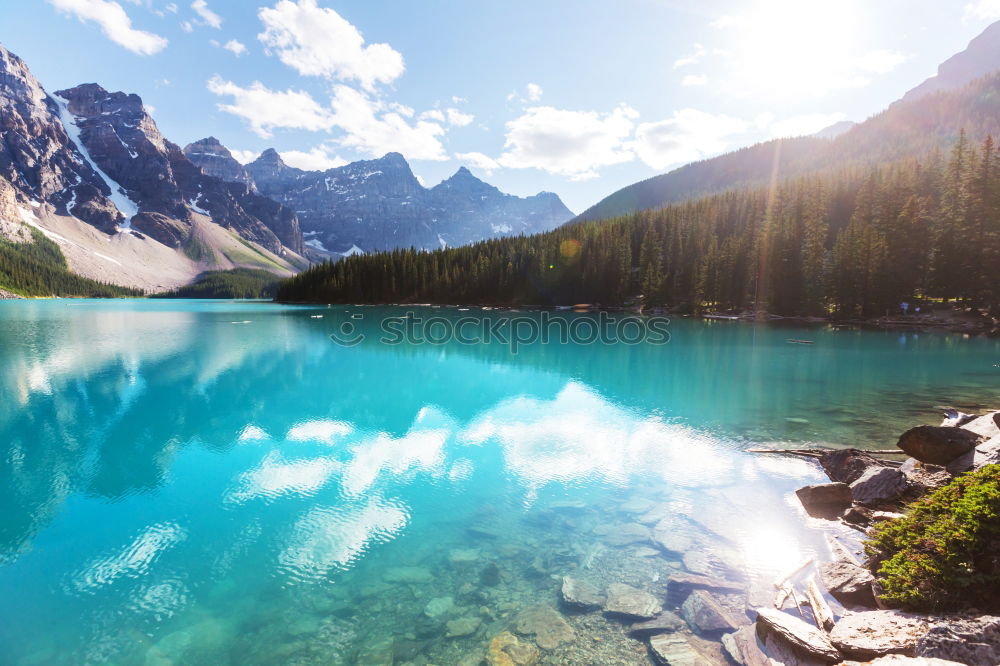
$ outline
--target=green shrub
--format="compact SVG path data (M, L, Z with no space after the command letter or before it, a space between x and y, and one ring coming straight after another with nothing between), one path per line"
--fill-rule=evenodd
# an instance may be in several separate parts
M879 524L871 529L865 548L871 568L881 588L880 597L887 605L921 611L953 611L971 608L987 611L1000 611L1000 465L988 465L975 472L965 475L910 505L905 517Z

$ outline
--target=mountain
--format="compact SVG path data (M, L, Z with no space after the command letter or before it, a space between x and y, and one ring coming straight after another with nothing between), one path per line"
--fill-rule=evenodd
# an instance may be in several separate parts
M275 149L267 149L253 162L242 167L216 139L210 137L191 144L184 149L186 156L206 172L234 182L248 182L257 192L294 210L301 224L307 245L322 252L340 254L412 247L428 249L465 244L497 236L538 233L555 228L573 216L556 194L546 192L524 198L506 194L477 178L463 167L448 179L430 189L422 186L401 153L389 153L378 159L361 161L323 171L305 171L285 164Z
M835 123L813 134L813 137L829 139L835 138L855 127L857 123L848 120L844 120Z
M246 183L230 182L203 172L174 144L164 138L138 96L108 91L91 82L49 95L20 58L0 46L0 191L7 202L0 209L0 240L10 253L28 256L38 252L39 239L52 243L58 258L53 265L94 280L157 290L185 285L204 271L239 267L264 268L280 275L291 275L309 264L302 256L303 238L293 211L254 192Z
M622 188L581 213L573 222L603 219L683 201L698 196L743 186L769 182L773 173L780 179L845 166L887 162L937 149L945 149L954 143L963 128L972 136L1000 135L1000 88L996 72L1000 67L1000 22L996 22L972 41L968 49L942 64L939 75L922 84L880 113L837 134L831 139L816 135L772 140L688 165Z
M996 22L987 27L982 33L971 41L966 49L944 61L938 68L937 73L906 93L902 98L902 102L909 102L937 92L957 89L1000 68L1000 22Z

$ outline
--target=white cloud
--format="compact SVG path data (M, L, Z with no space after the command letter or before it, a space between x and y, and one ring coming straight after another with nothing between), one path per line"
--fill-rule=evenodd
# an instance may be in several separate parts
M710 22L710 26L717 29L724 29L742 24L744 20L742 16L734 15L724 15Z
M529 101L536 102L540 100L543 94L543 90L541 86L535 83L528 83L526 88L527 94L527 98Z
M471 166L485 171L491 173L500 166L495 160L480 152L469 152L467 153L455 153L454 158L459 161L463 162Z
M472 114L465 113L455 108L446 108L446 114L448 123L454 126L462 127L467 126L473 122L475 118Z
M165 10L170 13L175 14L177 13L179 8L176 3L171 2L165 6Z
M810 135L847 118L846 114L839 112L825 114L823 113L806 114L789 117L769 124L768 128L773 137L786 137Z
M766 110L765 112L760 113L755 116L754 123L758 129L765 129L771 125L775 118L775 114Z
M912 58L912 56L903 54L899 52L882 49L869 51L855 60L855 65L861 70L878 74L884 74L891 71L901 64Z
M974 20L987 20L991 21L1000 18L1000 0L977 0L977 1L966 4L964 10L963 20L967 21Z
M190 6L195 12L200 17L202 24L209 26L216 29L221 29L222 18L208 8L206 0L194 0Z
M235 159L242 164L247 164L255 160L260 155L259 151L234 149L229 149L234 159Z
M280 60L303 75L321 76L333 79L356 80L366 89L371 90L376 83L391 83L404 72L403 56L388 44L380 43L365 45L363 36L358 29L332 9L318 7L315 0L280 0L271 8L259 8L258 15L266 29L257 38L268 47L275 50Z
M677 59L673 64L673 68L677 69L697 63L703 58L706 53L706 51L703 45L695 43L693 52Z
M420 115L421 119L432 120L443 124L446 120L445 113L439 109L433 109L424 112Z
M346 165L347 161L338 155L331 154L325 146L317 146L306 152L294 150L279 153L283 161L288 165L297 168L310 171L321 171Z
M681 85L686 87L703 86L708 85L708 77L704 75L686 75L683 79Z
M92 21L98 24L106 37L128 50L141 55L149 55L157 53L167 46L168 40L153 33L133 28L131 19L119 3L108 0L48 0L56 9L64 13L74 15L82 22Z
M638 113L626 104L622 104L610 113L562 110L551 107L532 107L519 117L506 123L507 132L504 152L497 161L500 165L511 168L534 168L580 180L596 177L598 168L630 161L633 157L632 151L626 144Z
M184 32L189 33L193 32L195 26L189 21L182 21L180 25L181 28Z
M642 123L635 129L635 152L641 160L654 169L662 170L672 165L694 161L722 151L727 147L726 137L746 131L747 126L744 121L721 114L713 114L689 108L674 112L673 118L653 123Z
M231 39L221 47L231 52L238 57L247 53L247 46L236 39Z
M469 102L466 98L458 96L453 96L451 99L452 103L457 104L463 104Z
M444 125L426 118L423 114L412 124L399 110L397 105L386 104L346 85L336 85L333 91L334 96L331 105L333 109L332 124L344 131L344 135L336 139L338 144L372 156L380 156L388 152L400 152L409 159L424 160L446 160L447 156L440 139L445 133Z
M319 105L307 92L294 90L278 91L271 90L259 82L253 82L248 88L241 87L218 76L214 76L207 84L208 90L216 95L233 97L233 104L219 104L218 108L223 111L241 117L249 123L252 130L259 136L266 138L272 136L272 130L276 128L300 129L314 131L330 129L335 124L333 116L329 110Z

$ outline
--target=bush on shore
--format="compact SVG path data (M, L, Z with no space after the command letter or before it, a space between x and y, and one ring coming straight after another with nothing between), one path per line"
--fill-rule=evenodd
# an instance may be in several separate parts
M865 548L871 569L877 578L879 598L888 605L909 610L930 612L957 611L974 608L986 612L1000 611L1000 465L988 465L975 472L965 475L910 505L905 517L881 523L871 529Z

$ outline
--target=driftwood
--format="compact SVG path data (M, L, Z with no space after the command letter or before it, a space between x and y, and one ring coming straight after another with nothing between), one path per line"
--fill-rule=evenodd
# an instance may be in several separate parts
M810 578L806 588L806 592L809 603L812 609L815 622L818 628L828 633L833 627L835 623L832 610L826 601L816 583L814 578Z
M746 449L750 453L767 454L788 455L809 458L819 458L826 454L834 452L841 449L811 448L789 449L755 448ZM853 449L856 451L867 454L886 455L908 455L904 451L897 449ZM888 466L900 466L903 461L880 459L880 462Z

